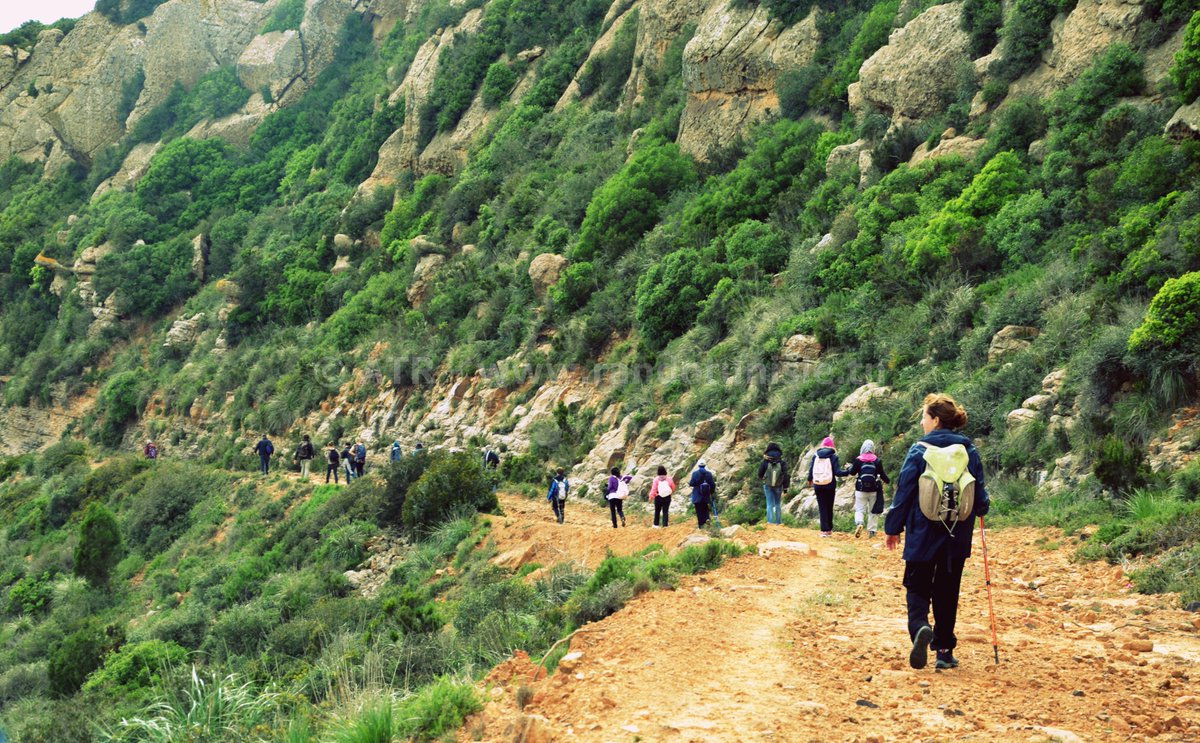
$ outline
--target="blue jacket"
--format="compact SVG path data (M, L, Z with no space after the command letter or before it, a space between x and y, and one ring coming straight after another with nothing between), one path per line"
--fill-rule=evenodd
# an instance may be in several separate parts
M701 494L700 489L701 483L707 482L709 487L708 494L708 499L711 499L715 494L716 486L715 479L711 472L703 467L699 467L693 473L689 481L689 486L693 489L690 498L690 502L694 504L705 502L706 498Z
M813 468L818 457L831 459L832 463L833 473L835 477L844 477L850 474L850 469L843 470L840 465L838 457L834 449L826 447L820 447L810 462L807 477L807 481L811 483L813 474ZM814 487L836 487L836 482L825 485L814 485Z
M556 495L556 485L561 480L564 484L566 488L566 492L569 496L569 483L564 475L563 477L555 476L550 480L548 492L546 499L549 501L553 501Z
M968 450L968 470L976 479L975 503L971 522L959 522L951 535L943 524L929 519L922 514L918 502L918 479L925 469L924 448L915 444L909 449L898 478L892 504L885 517L884 532L889 535L898 535L903 531L907 531L903 554L904 561L929 562L945 556L963 561L970 555L974 518L989 513L989 499L984 483L984 476L979 454L968 438L960 433L944 429L938 429L922 437L921 441L940 447L961 444Z
M402 452L401 447L397 444L393 444L390 450L390 461L395 462L400 461L402 457Z
M254 451L261 456L269 456L273 454L274 450L272 442L268 439L264 437L256 444Z

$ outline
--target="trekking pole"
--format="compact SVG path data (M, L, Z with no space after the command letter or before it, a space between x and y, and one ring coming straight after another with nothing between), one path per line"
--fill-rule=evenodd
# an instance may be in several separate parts
M990 622L995 665L999 665L998 650L998 644L996 628L996 624L989 567L986 544L986 534L982 515L979 516L981 535L981 543L985 574L985 582L988 600Z

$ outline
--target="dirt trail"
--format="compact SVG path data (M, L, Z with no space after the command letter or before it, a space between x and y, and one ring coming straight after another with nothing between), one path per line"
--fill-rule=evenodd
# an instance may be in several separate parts
M1197 740L1200 735L1200 619L1176 608L1175 597L1134 594L1118 569L1102 564L1071 564L1075 543L1055 531L1005 530L988 532L1002 664L994 666L978 542L965 574L958 629L960 669L942 672L908 669L900 554L884 551L881 541L840 534L823 540L813 531L775 527L740 529L735 539L758 546L775 539L804 542L812 549L739 557L707 575L683 578L678 589L639 595L618 613L579 632L570 642L571 654L552 675L536 680L529 661L514 658L490 675L489 706L463 729L461 740L700 741L906 740ZM574 502L564 525L553 524L545 501L504 496L505 517L494 518L492 534L503 561L510 565L574 559L593 568L606 551L630 552L656 542L672 549L695 531L693 521L654 531L638 505L628 527L614 531L598 506ZM524 685L532 698L519 710L516 692Z

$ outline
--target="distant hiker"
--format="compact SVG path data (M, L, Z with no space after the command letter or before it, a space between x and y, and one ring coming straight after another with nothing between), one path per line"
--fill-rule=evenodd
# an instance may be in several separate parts
M988 514L989 504L980 457L969 438L957 432L967 423L967 414L952 397L942 394L929 394L923 401L921 423L925 435L909 449L901 469L890 510L885 519L886 547L894 551L902 531L908 531L903 551L908 627L913 644L909 659L912 668L923 668L927 662L927 651L931 646L936 652L936 667L940 669L958 667L952 652L958 642L954 634L963 566L971 551L973 518ZM934 626L929 626L929 610L932 603Z
M498 468L500 464L500 459L497 453L492 448L488 448L484 451L483 458L483 464L484 468L494 470Z
M340 456L343 468L348 485L353 480L355 475L354 456L350 442L345 442L341 451Z
M670 504L672 495L676 488L674 480L668 476L665 466L660 465L657 469L657 473L651 484L648 496L654 507L654 517L653 528L659 528L661 515L661 526L665 529L668 525Z
M422 443L418 441L414 447L414 454L422 453L424 452L424 448Z
M147 440L144 445L143 452L145 458L150 461L156 460L158 456L158 449L155 443L151 440Z
M361 477L364 475L365 463L367 454L366 449L361 440L357 440L353 449L353 465L356 477Z
M567 480L563 469L559 468L556 473L551 479L547 496L547 500L551 502L554 514L558 523L560 524L564 523L565 515L565 502L567 498L569 490L569 483Z
M777 443L773 442L768 444L758 471L758 476L763 485L763 489L766 502L766 519L769 524L782 524L781 504L782 498L787 492L790 481L789 470L787 463L783 458L782 450Z
M274 452L274 447L265 432L254 448L254 452L258 454L260 461L260 472L265 475L269 473L270 459Z
M302 478L308 479L311 461L315 456L315 451L310 439L309 435L305 434L297 448L295 454L294 459L298 460L300 468L300 474Z
M870 440L865 440L860 448L860 454L851 463L848 475L855 477L854 517L856 526L854 534L856 538L860 536L864 527L864 518L867 523L868 537L874 537L877 529L878 514L883 514L883 484L891 482L885 472L881 461L874 452L875 444Z
M402 455L402 449L399 441L393 441L389 453L389 458L390 462L395 463L401 461Z
M629 496L628 479L622 478L618 467L612 467L610 476L607 483L606 498L609 506L612 523L614 530L618 525L617 521L619 515L621 527L625 526L625 518L623 512L623 502Z
M831 537L833 526L833 507L837 484L836 477L843 477L849 474L848 470L841 470L831 435L826 436L810 462L807 481L809 486L813 487L817 499L821 537Z
M705 461L701 459L697 464L697 469L693 471L688 484L692 489L690 500L695 509L698 523L698 527L703 527L708 522L716 488L715 478L711 472L707 470Z
M330 474L332 473L335 485L339 482L338 477L338 472L340 460L339 454L333 442L328 442L325 448L325 458L327 463L327 467L325 477L325 483L328 484Z

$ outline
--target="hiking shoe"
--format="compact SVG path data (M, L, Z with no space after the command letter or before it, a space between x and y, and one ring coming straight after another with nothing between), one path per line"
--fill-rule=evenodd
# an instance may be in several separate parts
M626 522L624 517L621 517L621 526L624 527L626 526Z
M959 665L958 659L954 658L951 650L936 650L935 668L939 670L957 668Z
M927 666L928 654L928 647L933 638L933 629L928 625L924 625L918 631L915 636L909 659L910 666L914 669L922 669Z
M854 535L855 539L860 537L864 528L862 524L857 524L855 530Z
M876 534L876 530L869 530L868 533L868 538L874 538Z

